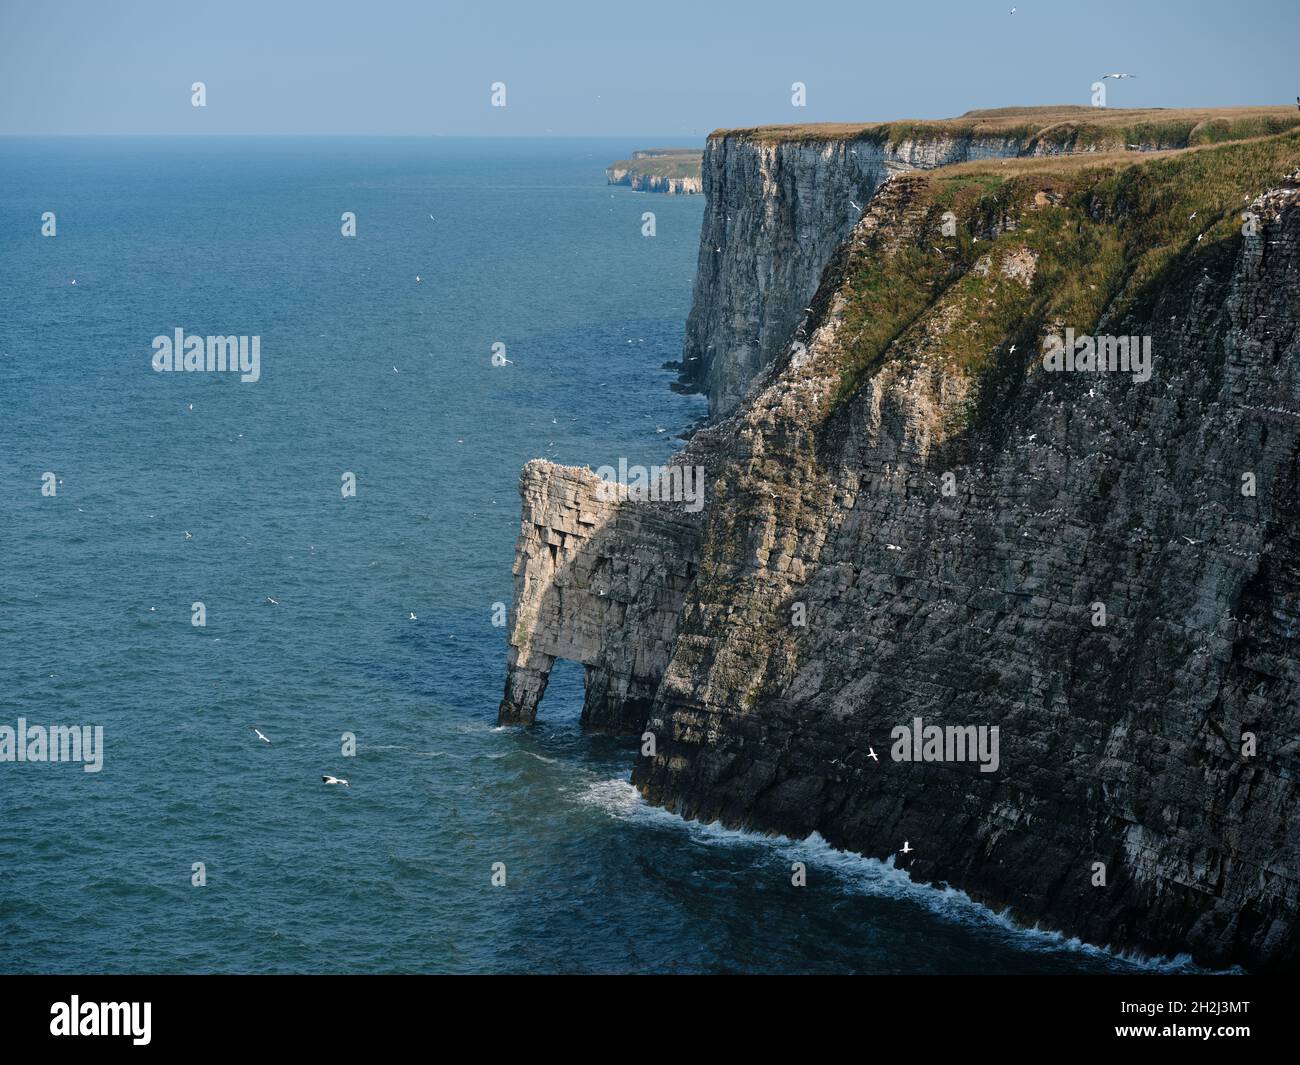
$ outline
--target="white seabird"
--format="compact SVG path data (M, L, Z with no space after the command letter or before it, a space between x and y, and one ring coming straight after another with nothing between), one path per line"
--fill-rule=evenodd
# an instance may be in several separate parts
M267 602L274 605L279 605L277 600L267 595L266 600Z
M1102 80L1111 79L1121 80L1138 77L1137 75L1129 73L1109 73L1103 76Z
M911 853L915 850L910 847L909 843L906 839L900 853L907 854Z
M417 620L415 613L410 611L408 619L412 621Z
M327 775L322 775L322 781L328 785L340 785L351 788L349 782L345 779L335 777Z
M264 742L270 744L271 741L256 727L253 727L253 730L258 738Z
M879 758L874 751L874 748L870 747L868 749L868 757L878 762Z

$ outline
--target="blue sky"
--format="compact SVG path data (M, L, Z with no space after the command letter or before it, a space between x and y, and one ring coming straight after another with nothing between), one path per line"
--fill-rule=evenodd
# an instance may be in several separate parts
M1192 106L1294 104L1300 83L1295 51L1300 20L1298 0L1140 2L1038 0L844 3L703 0L696 4L483 0L453 4L367 0L361 3L222 0L75 0L0 0L0 134L296 134L615 135L645 132L696 141L713 128L767 123L945 117L978 107L1089 102L1089 84L1107 71L1132 71L1140 77L1109 88L1111 106ZM490 85L506 82L507 108L490 107ZM205 81L209 106L190 106L190 85ZM791 82L807 85L807 107L791 107Z

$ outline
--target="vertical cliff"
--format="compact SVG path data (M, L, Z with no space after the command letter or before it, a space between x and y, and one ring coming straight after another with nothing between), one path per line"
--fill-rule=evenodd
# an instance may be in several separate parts
M1131 153L997 160L895 174L881 184L824 265L801 331L786 336L738 406L695 435L677 461L707 470L707 506L698 518L624 499L591 507L592 475L530 463L516 573L517 610L503 720L530 720L553 656L588 663L588 717L655 736L655 754L637 759L632 780L646 797L685 816L800 836L816 830L837 846L895 861L917 879L955 885L993 907L1100 944L1261 968L1300 969L1300 307L1300 133L1148 157ZM1048 371L1043 342L1065 332L1136 337L1152 346L1150 372ZM1001 751L992 770L969 759L900 757L894 734L916 721L969 734L997 728ZM592 576L616 565L625 575L613 613Z
M762 128L720 131L708 138L701 177L706 198L692 308L687 322L680 387L706 393L714 416L733 411L757 374L798 331L827 263L857 222L866 203L889 175L982 159L1114 150L1155 151L1284 128L1293 122L1292 114L1281 108L1250 112L1135 111L1056 107L969 113L960 119L931 122Z
M912 841L911 875L961 886L991 905L1098 942L1255 965L1297 966L1300 883L1300 542L1296 526L1300 441L1300 193L1291 182L1250 203L1263 228L1245 239L1232 201L1259 176L1246 151L1190 157L1174 172L1019 176L956 206L969 227L947 252L930 243L944 201L925 179L900 178L884 186L830 268L812 304L807 351L782 354L738 413L703 435L724 441L698 572L647 728L658 736L657 757L638 761L633 780L648 798L689 817L805 835L815 829L836 845L884 858ZM1047 374L1038 361L1039 337L1072 321L1082 330L1151 335L1156 356L1150 381L1113 373ZM892 731L917 719L942 726L1000 728L1000 768L987 774L971 763L892 761ZM1179 190L1209 218L1188 224ZM1294 139L1282 156L1300 161Z
M526 465L520 479L523 512L516 558L507 683L498 718L500 724L532 724L556 657L586 665L583 725L618 731L640 731L669 657L686 588L694 577L699 531L689 515L675 513L671 508L627 503L625 491L612 498L592 472L536 460Z

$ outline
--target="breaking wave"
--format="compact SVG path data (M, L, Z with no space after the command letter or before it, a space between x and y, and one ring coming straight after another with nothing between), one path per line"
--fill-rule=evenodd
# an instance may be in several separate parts
M992 929L1014 938L1021 949L1032 951L1064 951L1106 960L1119 961L1138 970L1166 973L1213 973L1196 965L1187 953L1169 957L1153 957L1098 946L1060 932L1019 924L1005 911L997 912L971 898L966 892L944 884L932 884L913 881L904 870L896 867L892 856L885 861L834 848L816 831L802 840L780 835L766 835L756 831L727 828L716 822L689 821L668 810L647 803L628 780L618 778L595 781L580 790L575 797L580 803L600 808L611 817L634 824L672 827L690 834L697 842L724 847L768 847L789 861L802 861L810 869L833 873L848 891L875 897L912 902L948 921ZM1239 967L1216 972L1241 973Z

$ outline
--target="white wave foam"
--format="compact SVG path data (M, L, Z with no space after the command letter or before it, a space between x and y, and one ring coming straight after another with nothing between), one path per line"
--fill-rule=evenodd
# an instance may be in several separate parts
M598 780L584 788L576 795L577 800L584 804L599 807L612 816L621 819L630 819L639 804L645 806L646 810L656 809L644 804L642 798L630 782L615 778L611 780ZM668 814L668 819L674 819L672 814Z
M1153 957L1101 947L1055 931L1017 924L1006 911L997 912L973 900L967 893L946 884L932 884L913 881L904 870L896 867L893 855L885 861L834 848L816 831L802 840L725 827L718 822L706 823L686 820L668 810L648 804L628 780L617 778L592 783L575 796L582 803L599 807L616 819L648 825L672 826L686 831L701 843L725 846L768 846L788 861L803 861L808 867L831 872L855 892L880 898L903 899L922 906L947 921L990 928L1015 940L1020 949L1042 952L1063 951L1123 962L1136 968L1159 972L1208 972L1195 965L1187 953L1169 957ZM1223 972L1240 973L1239 967Z

